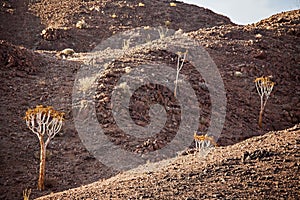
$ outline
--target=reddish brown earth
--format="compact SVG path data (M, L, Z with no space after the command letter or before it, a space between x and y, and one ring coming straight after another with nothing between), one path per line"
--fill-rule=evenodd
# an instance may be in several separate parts
M182 3L177 3L177 7L170 7L168 1L152 0L143 1L146 6L142 7L138 6L140 2L135 0L127 1L114 1L110 0L96 1L66 0L67 1L51 0L42 0L28 7L28 3L21 1L9 1L5 0L1 9L1 13L0 18L2 23L0 27L1 34L1 38L18 45L23 45L31 49L54 50L61 50L65 48L73 48L76 52L91 51L99 42L115 33L130 29L135 27L148 26L156 27L164 24L168 21L167 25L172 29L176 30L180 28L186 31L193 31L203 27L209 27L226 24L233 24L227 17L218 15L209 10L195 6ZM75 28L78 21L84 19L88 26L83 29L79 29ZM43 29L47 30L43 37L41 35ZM115 18L111 17L114 13L117 17Z
M299 125L287 130L276 132L271 132L264 135L252 138L231 146L223 147L218 147L212 150L205 158L201 158L198 153L179 157L166 163L154 164L151 163L145 166L119 174L109 179L55 194L39 198L39 200L58 199L298 199L300 194L299 173L300 169L299 136L300 136ZM154 171L150 168L157 168Z
M59 197L85 199L100 195L99 199L116 198L122 199L127 198L169 199L176 197L180 199L219 198L271 198L296 199L299 193L299 127L286 131L276 132L241 142L245 139L272 131L283 130L298 124L300 119L300 73L299 56L300 10L278 14L255 24L244 26L235 25L227 18L201 8L177 2L177 7L170 7L168 1L144 1L145 7L138 7L139 1L70 1L44 0L32 5L19 1L6 1L1 2L0 15L0 45L1 87L0 146L0 199L22 199L22 189L32 188L32 198L77 187L114 176L119 172L104 165L93 157L83 145L74 127L71 99L75 76L81 65L92 53L83 53L90 51L99 43L113 34L136 27L165 25L168 20L168 27L176 30L180 28L192 38L196 39L208 52L217 65L224 82L227 95L227 113L223 131L217 143L224 147L216 148L202 163L198 158L191 155L180 157L167 167L155 173L122 174L110 179L88 186L59 194L53 200ZM109 104L111 85L121 73L124 65L136 66L142 62L162 61L175 67L176 55L162 50L160 46L153 48L150 44L143 50L134 49L108 67L99 83L107 83L107 87L98 87L97 92L105 95L96 99L98 118L112 141L128 150L144 153L160 148L166 144L176 132L172 120L161 138L149 138L151 142L139 141L132 141L116 129L111 118L101 122L102 111L111 112L104 107ZM22 119L27 109L39 104L50 105L59 110L66 112L66 121L61 134L54 138L49 146L50 153L46 168L46 190L42 192L36 190L38 167L39 162L36 155L39 149L37 137L29 131ZM267 105L263 121L263 129L258 129L259 98L252 80L263 75L270 75L276 84ZM206 118L199 126L199 130L205 130L209 124L210 98L202 98L203 114ZM60 59L54 54L66 47L73 48L77 53L74 58ZM139 123L147 123L144 113L147 106L133 111L133 118ZM74 24L83 19L87 22L87 28L77 29ZM186 61L183 73L192 74L193 65ZM203 80L193 73L190 81L194 86ZM205 96L209 95L205 89L197 87L196 94ZM244 162L240 161L247 151L251 156ZM155 188L150 184L160 180ZM166 99L174 99L171 93ZM47 29L46 33L41 35L43 29ZM144 99L148 104L152 100ZM117 17L111 18L114 13Z

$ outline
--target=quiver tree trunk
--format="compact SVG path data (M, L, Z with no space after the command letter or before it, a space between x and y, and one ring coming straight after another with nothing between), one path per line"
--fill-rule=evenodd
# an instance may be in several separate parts
M41 138L40 141L40 162L39 175L38 184L38 188L40 191L44 190L45 173L46 157L46 148L45 144L43 140L43 138Z
M262 110L264 109L260 110L259 116L259 120L258 124L261 129L262 127L262 122L264 110Z

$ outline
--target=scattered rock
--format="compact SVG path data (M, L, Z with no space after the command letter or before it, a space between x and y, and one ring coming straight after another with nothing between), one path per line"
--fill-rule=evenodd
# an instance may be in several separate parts
M248 151L244 152L242 160L244 162L248 160L257 160L255 159L262 160L264 158L273 156L276 155L272 152L269 152L269 151L262 149L264 150L256 150L253 152L249 153Z
M58 56L64 59L68 57L72 56L76 53L75 52L74 50L70 48L67 48L63 50L59 52L58 52L57 56Z
M76 28L83 29L88 28L88 24L86 23L84 19L81 20L76 23Z
M267 57L267 53L266 55L265 51L259 51L258 53L254 55L254 58L261 59L266 59Z
M262 38L262 35L261 34L257 34L256 33L255 38L260 39Z
M243 73L239 71L235 71L234 74L235 77L243 77Z
M65 31L68 29L62 28L57 28L49 27L47 28L42 30L41 35L44 40L53 41L59 40L60 39L69 37L68 33Z

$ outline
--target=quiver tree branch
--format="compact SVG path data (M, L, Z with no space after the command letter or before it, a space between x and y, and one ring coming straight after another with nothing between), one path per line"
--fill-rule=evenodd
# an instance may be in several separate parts
M63 112L59 112L53 109L53 107L49 106L48 107L44 107L41 105L33 109L28 109L24 118L29 129L35 134L36 134L39 140L40 146L40 167L38 185L38 189L40 190L44 190L45 167L46 163L46 150L47 146L52 138L54 138L56 134L61 130L64 114ZM47 139L45 138L47 135Z
M259 77L261 78L256 78L254 82L255 82L255 84L257 91L260 96L261 103L260 108L259 120L258 124L261 129L262 125L262 120L264 112L265 107L268 99L270 95L275 84L275 83L271 81L269 77Z

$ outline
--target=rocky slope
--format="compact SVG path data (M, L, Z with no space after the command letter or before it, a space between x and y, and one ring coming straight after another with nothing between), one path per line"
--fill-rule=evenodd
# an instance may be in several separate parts
M234 145L225 147L218 147L214 149L204 158L198 153L192 155L182 156L168 162L168 164L160 163L157 171L149 170L153 164L149 164L140 168L117 175L109 179L59 193L39 198L39 200L72 199L236 199L297 199L300 194L299 178L298 174L300 169L300 155L299 151L300 143L300 129L299 125L283 131L266 133L264 136L255 137Z
M227 95L227 108L224 129L217 143L222 146L235 145L215 149L205 161L212 164L199 163L199 158L191 156L177 158L179 163L185 161L187 166L181 164L177 167L169 164L170 175L163 169L151 179L152 171L149 175L142 173L131 176L132 183L125 181L123 195L118 190L120 182L112 183L110 181L97 183L105 192L98 194L107 197L121 198L134 196L133 190L139 191L137 196L147 198L166 198L177 193L183 198L213 197L217 198L241 196L246 198L248 193L242 191L254 191L262 198L274 192L284 198L297 196L297 177L292 176L299 171L299 132L297 127L292 130L275 133L238 143L248 138L272 131L285 129L299 123L300 111L299 92L299 30L300 10L292 11L279 14L252 25L240 26L232 24L228 18L198 7L176 2L176 6L170 6L170 1L143 1L144 6L139 6L139 1L56 1L42 1L29 5L21 1L5 1L1 2L0 17L0 33L1 99L0 134L0 199L20 199L24 188L32 188L32 198L76 187L114 176L118 172L102 164L89 153L81 141L73 123L72 102L72 94L75 78L82 64L90 59L95 53L90 51L101 41L115 33L135 27L166 25L175 30L180 28L207 50L217 65L224 82ZM67 113L64 127L61 134L53 140L49 147L50 156L47 165L46 190L42 192L36 190L38 167L37 151L38 147L37 138L27 128L22 118L26 110L39 104L50 105ZM99 82L97 91L105 95L96 99L98 116L101 116L104 107L99 102L109 103L111 85L121 73L125 65L136 66L142 62L160 61L175 67L176 54L164 51L162 46L148 44L147 48L141 50L133 49L121 59L115 61L106 69L103 80ZM133 141L116 131L112 119L108 117L102 124L108 128L107 134L114 143L128 150L146 153L162 146L172 138L172 122L162 138L151 138L144 146L144 141ZM259 97L256 92L253 80L261 75L270 75L276 84L267 105L263 121L263 129L258 128ZM196 87L197 94L202 96L203 113L207 118L198 125L202 131L209 125L210 100L206 89ZM148 108L143 106L139 109L134 111L132 117L142 124L148 121L144 116ZM77 53L72 57L61 59L56 56L57 52L67 47L73 47ZM57 195L87 197L98 192L93 190L80 189L81 193L65 193ZM195 85L203 81L200 76L193 74L190 82ZM229 170L235 168L237 179L243 183L235 183ZM194 67L187 61L183 72L188 74ZM213 184L224 189L217 192L207 191ZM161 178L158 188L151 188L148 184ZM221 162L212 158L222 154L229 156ZM250 154L248 161L242 162L241 157L247 150ZM83 20L87 27L76 28L77 22ZM204 187L195 183L199 179L209 186ZM271 183L278 183L277 189L269 188ZM272 169L276 170L269 174L263 169ZM134 185L136 181L140 181L141 189ZM100 87L101 83L108 83L107 87ZM181 171L179 177L175 172L177 168ZM122 179L123 175L118 175L115 179ZM255 160L258 155L263 161ZM290 179L282 180L287 174ZM124 191L125 186L133 189ZM281 170L280 164L286 158ZM229 175L229 183L223 187L227 180ZM247 167L251 167L252 171L247 171ZM110 193L106 187L115 192ZM256 185L249 183L254 180ZM169 99L174 99L171 93ZM147 197L149 189L151 196ZM193 174L194 167L197 173ZM193 180L189 185L188 180Z
M170 1L154 0L142 0L143 6L140 5L141 1L134 0L124 1L99 0L95 1L68 0L63 2L58 0L43 0L32 3L12 1L5 0L2 4L0 16L2 23L0 27L1 35L0 39L4 39L18 45L23 45L28 48L48 50L61 50L65 48L73 48L76 52L88 51L92 50L98 43L112 34L127 30L135 27L150 26L154 27L167 25L170 28L176 30L180 28L186 31L190 31L205 27L209 27L226 24L232 24L229 18L216 14L209 10L177 1L176 6L170 6Z

